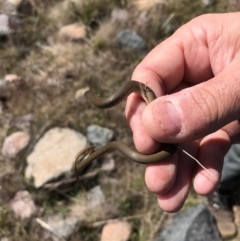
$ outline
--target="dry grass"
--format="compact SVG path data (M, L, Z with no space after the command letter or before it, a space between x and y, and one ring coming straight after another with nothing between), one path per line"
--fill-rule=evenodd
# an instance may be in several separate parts
M33 145L42 133L53 126L67 126L85 133L86 127L91 124L98 124L115 130L115 138L132 146L131 134L123 114L124 104L109 110L99 111L91 106L83 99L76 100L74 96L77 90L84 87L90 87L101 95L118 88L124 80L129 79L135 67L144 56L125 49L119 49L115 40L117 32L125 28L135 29L146 41L149 50L173 32L176 28L197 15L209 12L223 12L231 10L230 6L225 0L219 0L214 6L207 8L203 7L200 0L196 1L188 0L172 0L169 5L153 1L147 5L148 1L114 0L102 0L62 1L58 0L44 1L34 1L37 12L35 16L22 16L23 26L22 31L7 38L1 39L0 52L0 80L8 73L15 73L21 76L24 80L19 86L6 85L0 94L8 98L7 107L0 116L0 143L10 133L19 129L14 125L14 119L25 114L32 113L34 117L30 130ZM110 174L102 173L88 183L87 188L94 184L99 183L104 191L107 202L107 207L104 211L104 215L93 216L71 236L70 241L80 240L87 241L98 240L102 225L99 221L117 218L127 218L133 225L133 232L130 240L151 240L162 227L168 217L158 207L155 196L149 193L146 188L143 179L144 167L128 162L120 155L113 153L117 163L116 170ZM26 156L30 148L12 163L0 155L0 228L0 236L10 236L12 241L17 240L42 240L42 230L32 219L28 222L22 222L14 217L6 205L15 192L21 189L26 189L31 192L38 206L42 207L42 215L47 213L68 212L69 201L59 194L47 192L43 190L35 190L30 182L24 179L23 174ZM88 35L84 42L61 42L57 37L57 33L63 25L79 22L86 24ZM109 20L112 9L118 7L128 10L128 19L116 25ZM139 24L139 17L143 10L149 17L144 26ZM199 202L198 197L192 194L188 200L187 205ZM72 198L78 198L79 192L77 191L67 194ZM172 28L167 32L165 28L166 21L170 21Z

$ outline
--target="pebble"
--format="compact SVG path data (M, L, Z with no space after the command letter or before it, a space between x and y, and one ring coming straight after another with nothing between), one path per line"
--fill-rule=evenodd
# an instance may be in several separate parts
M10 209L13 211L16 216L21 218L22 219L28 219L35 215L37 211L37 208L32 198L31 194L27 191L18 191L14 197L14 198L10 200L9 205Z
M128 29L121 31L117 36L117 40L118 44L122 47L126 47L132 49L133 51L140 52L144 51L146 48L146 44L142 37L139 36L135 31Z
M114 170L115 166L115 161L112 156L112 154L107 154L104 156L104 160L100 163L102 163L101 165L101 169L105 171L110 171Z
M113 131L107 128L102 127L98 125L91 125L87 127L87 137L90 142L94 145L98 147L103 146L107 143L112 140L114 133Z
M58 34L59 38L65 40L69 40L73 41L80 40L85 38L87 34L86 28L83 24L79 24L75 23L76 24L72 24L64 26L59 30Z
M87 88L82 88L77 90L75 93L75 99L78 100L82 98L83 96L84 98L84 93L89 90L89 87L85 87Z
M210 6L214 4L215 2L215 0L202 0L202 3L206 6Z
M81 196L81 198L73 204L70 207L70 212L69 216L71 216L75 217L79 220L82 221L86 220L89 216L89 214L94 215L95 215L98 220L101 216L103 219L106 214L104 211L104 207L106 200L105 194L103 192L100 186L99 185L94 187L88 191L87 195L89 199L87 199L85 194Z
M19 76L14 74L7 74L8 75L5 75L4 80L6 83L10 83L17 84L23 79Z
M22 116L16 117L15 120L14 118L12 122L13 126L17 127L17 128L25 130L30 128L31 124L31 123L34 119L34 118L33 114L30 113Z
M75 217L66 217L62 214L56 214L44 218L44 222L50 227L51 231L52 237L54 240L58 240L62 238L64 239L64 240L69 238L69 237L73 232L78 224L79 224L79 220Z
M115 222L114 222L106 224L103 228L101 235L101 241L125 241L129 240L131 234L132 228L131 224L127 222L119 221Z
M116 8L112 10L111 15L111 22L113 23L117 23L126 21L128 18L128 14L127 10L123 9Z
M5 14L0 14L0 35L8 35L13 32L12 31L12 30L9 25L9 16Z
M11 239L7 237L4 237L0 239L0 241L11 241Z
M100 186L95 186L95 187L90 190L89 189L88 196L90 200L88 204L88 208L92 210L93 210L105 203L106 199L105 200L105 196Z
M56 179L64 175L68 175L72 173L72 165L78 152L83 149L87 147L88 143L86 137L80 133L74 130L67 128L61 128L55 127L46 132L43 137L39 140L32 151L27 158L27 163L28 165L25 171L25 177L31 179L33 176L34 180L34 185L37 189L42 186L46 183L51 180Z
M16 157L20 151L27 147L30 141L30 135L26 132L21 131L13 133L12 134L5 138L4 142L3 143L2 149L1 151L3 156L4 156L11 159L16 158Z
M147 0L149 1L143 0L136 0L138 1L133 1L133 4L138 10L143 11L147 10L153 7L157 4L165 3L167 1L165 0Z
M136 22L138 26L143 28L147 26L150 21L150 19L149 15L147 11L142 11L144 12L141 12L136 21Z

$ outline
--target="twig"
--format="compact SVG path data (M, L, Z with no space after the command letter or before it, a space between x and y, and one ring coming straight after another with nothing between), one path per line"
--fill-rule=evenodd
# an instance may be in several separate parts
M202 167L205 171L207 171L209 175L217 181L219 180L205 167L195 158L186 151L178 146L179 145L176 145L178 148L179 149L184 153L190 157L191 158L198 163L198 165Z
M55 189L51 191L54 191L59 194L66 198L68 200L76 201L75 200L75 199L71 197L62 191L58 189Z
M67 179L52 183L48 183L43 186L43 188L46 188L53 189L57 188L63 184L68 184L76 181L76 178L74 177Z
M164 22L162 25L162 28L165 28L171 21L174 17L175 15L175 13L171 13L168 17Z
M121 218L111 219L100 221L89 224L87 226L95 228L101 226L102 226L108 223L113 222L122 221L126 221L134 219L143 217L145 215L143 214L137 214L139 215L135 215Z
M49 183L46 184L42 187L44 188L55 189L64 184L70 184L68 183L76 182L76 177L73 177L66 179L58 181L59 182ZM79 179L82 180L92 177L96 176L101 170L100 168L85 174L81 176L79 176Z
M154 223L154 227L151 233L151 235L150 240L154 240L152 239L154 238L156 234L159 230L161 227L164 221L168 215L166 212L163 212L163 213L160 218L158 222L155 224Z

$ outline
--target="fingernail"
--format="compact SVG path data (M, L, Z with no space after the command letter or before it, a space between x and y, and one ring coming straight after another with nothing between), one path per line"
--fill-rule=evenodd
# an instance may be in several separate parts
M155 116L159 119L160 122L162 127L168 135L173 136L174 136L181 132L182 127L182 123L180 115L174 104L168 101L163 101L165 102L161 102L157 105L155 107L153 110L155 112L154 115Z

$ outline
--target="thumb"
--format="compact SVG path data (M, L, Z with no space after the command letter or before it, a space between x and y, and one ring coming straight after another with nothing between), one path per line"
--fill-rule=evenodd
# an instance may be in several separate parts
M240 94L240 71L236 68L232 67L218 75L214 78L206 82L185 89L173 94L160 97L148 105L145 109L142 117L144 128L153 139L164 142L178 142L195 140L203 137L219 129L229 123L240 118Z

